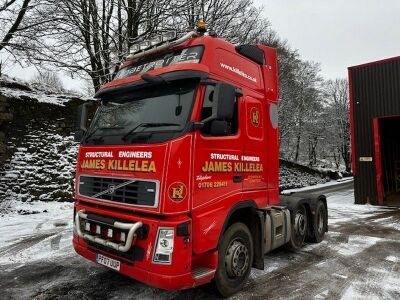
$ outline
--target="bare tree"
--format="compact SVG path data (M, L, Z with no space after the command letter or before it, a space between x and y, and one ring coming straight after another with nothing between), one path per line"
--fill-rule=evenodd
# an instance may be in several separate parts
M47 8L53 5L54 1L50 0L0 0L0 51L5 50L14 55L13 51L25 50L30 47L30 41L36 37L32 35L32 29L35 29L35 32L40 32L40 30L46 27L49 23L55 20L46 13Z
M29 51L26 51L26 56L29 62L37 66L51 65L68 71L79 76L89 76L96 90L103 84L111 80L118 69L133 42L150 35L158 30L160 25L168 16L166 11L173 10L170 1L163 0L54 0L52 6L46 7L46 14L53 19L51 25L32 32L33 39L30 44ZM44 14L40 10L38 14Z
M21 30L20 26L28 9L31 0L25 0L21 1L13 0L0 0L0 34L1 34L0 39L0 52L3 48L13 46L17 46L17 44L11 44L12 38Z
M261 15L262 9L254 6L253 1L245 0L182 0L178 2L180 7L179 14L174 17L173 21L174 27L184 31L190 28L194 28L199 19L205 21L210 29L216 33L217 35L226 39L233 43L243 43L250 42L254 43L260 40L264 33L268 31L270 25Z
M48 71L42 71L44 72L37 73L31 80L31 84L35 86L37 88L41 90L42 90L55 93L61 93L65 91L61 80L58 75L54 72Z
M27 42L23 56L29 62L40 68L49 65L64 69L75 75L91 78L96 90L103 84L111 80L120 67L125 55L129 53L132 44L165 30L174 29L181 33L193 28L195 23L202 19L206 21L212 29L221 36L235 43L254 41L260 38L269 26L268 22L260 17L260 9L255 8L251 1L245 0L52 0L40 0L48 2L36 11L36 17L46 19L52 19L51 23L32 28L29 34L32 38Z
M335 160L340 162L340 156L343 161L347 172L351 172L350 138L349 102L348 91L348 83L346 79L336 79L327 81L325 87L325 95L328 105L326 109L328 116L331 121L329 131L327 131L331 142L332 142L335 154Z

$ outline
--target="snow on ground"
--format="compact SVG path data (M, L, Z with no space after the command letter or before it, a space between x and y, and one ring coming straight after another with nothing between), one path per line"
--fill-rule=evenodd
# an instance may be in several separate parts
M54 260L61 256L73 254L71 245L72 233L72 219L73 203L59 202L47 202L37 201L35 202L18 202L14 207L14 211L4 216L0 217L0 265L7 265L12 264L14 267L21 264L38 260L46 260L50 259Z
M243 290L231 299L267 298L285 299L400 299L400 210L395 208L381 207L366 205L354 205L353 189L350 181L341 186L336 186L332 183L326 184L325 188L329 209L329 230L324 241L318 244L308 244L300 251L294 252L278 249L265 256L265 270L252 270L250 278ZM129 299L215 299L215 293L208 286L184 291L168 292L149 287L103 268L76 255L71 245L73 204L69 203L36 201L36 202L18 204L13 212L0 217L0 278L0 288L4 291L6 296L18 298L21 292L27 298L52 299L62 297L69 299Z

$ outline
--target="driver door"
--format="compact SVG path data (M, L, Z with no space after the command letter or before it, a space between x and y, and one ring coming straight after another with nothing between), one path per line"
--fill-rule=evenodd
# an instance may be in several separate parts
M194 178L192 203L193 209L210 203L214 203L232 197L236 198L241 197L243 175L239 165L243 151L243 146L241 134L239 128L239 119L242 103L242 97L236 97L233 120L229 120L230 126L228 134L220 136L213 136L211 132L212 122L214 121L207 122L203 128L195 132L194 158ZM207 85L204 92L203 103L201 111L201 120L205 119L211 115L211 109L213 104L214 86Z

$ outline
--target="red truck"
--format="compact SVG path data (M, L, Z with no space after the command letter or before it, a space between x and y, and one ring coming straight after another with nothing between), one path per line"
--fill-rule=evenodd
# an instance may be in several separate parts
M190 288L213 281L222 296L230 296L242 288L252 268L264 269L264 255L277 247L285 245L292 249L299 249L305 241L321 242L327 230L327 204L324 196L299 194L283 196L279 194L278 125L278 96L277 53L275 49L261 45L234 45L205 32L204 25L178 39L172 32L135 45L114 80L104 85L95 95L97 106L95 114L87 128L89 102L79 108L75 138L80 144L76 174L73 244L77 254L151 286L171 290Z

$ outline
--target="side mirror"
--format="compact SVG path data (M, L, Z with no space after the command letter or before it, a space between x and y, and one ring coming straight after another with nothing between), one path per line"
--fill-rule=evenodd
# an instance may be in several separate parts
M232 85L224 83L218 83L215 87L212 100L213 103L211 116L201 121L204 123L214 120L230 120L233 118L236 98L236 90Z
M86 125L87 121L88 107L92 105L92 104L93 103L89 102L83 104L78 107L78 111L77 112L74 127L75 127L75 131L74 140L79 143L82 139L87 130Z
M213 110L213 114L215 110L215 116L217 120L231 120L233 117L236 97L236 93L235 89L232 85L224 83L220 83L216 85L213 98L213 103L214 105Z

